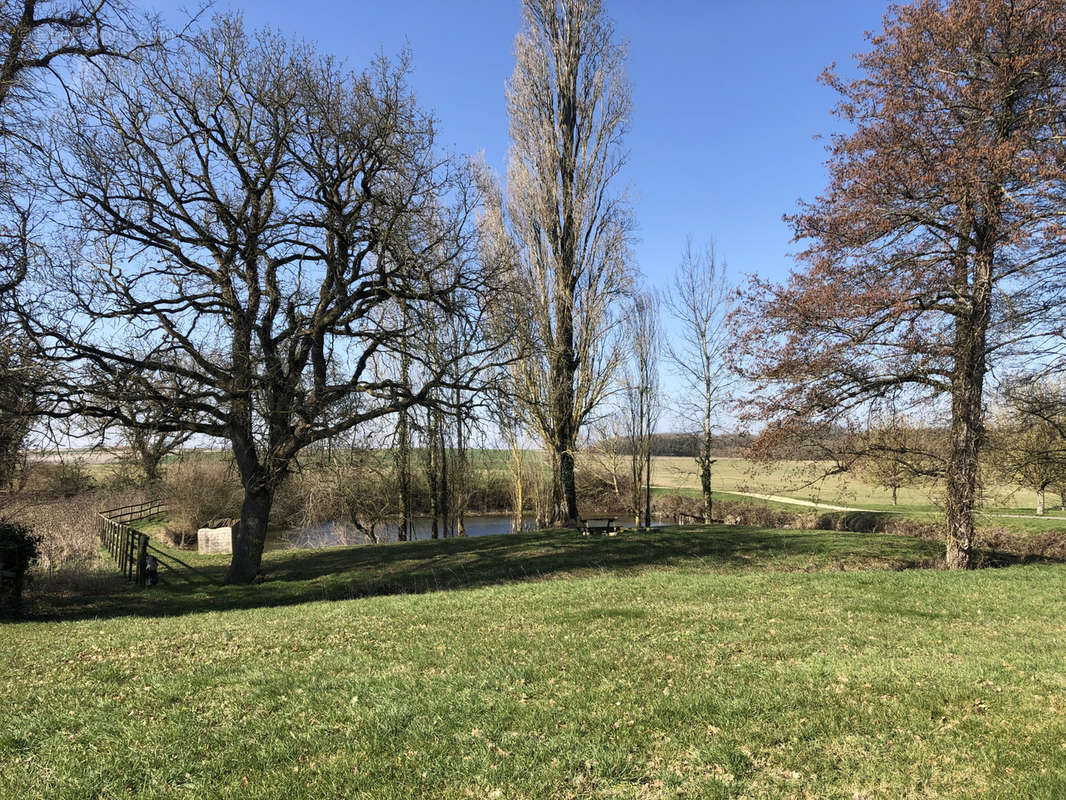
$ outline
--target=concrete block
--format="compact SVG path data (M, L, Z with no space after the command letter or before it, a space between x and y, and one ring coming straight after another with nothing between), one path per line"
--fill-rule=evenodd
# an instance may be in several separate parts
M233 543L233 530L231 526L215 528L202 528L197 531L198 554L231 554Z

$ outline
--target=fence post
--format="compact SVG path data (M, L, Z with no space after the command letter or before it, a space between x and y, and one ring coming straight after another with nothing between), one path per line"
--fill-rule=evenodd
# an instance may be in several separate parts
M122 575L128 579L131 577L130 565L130 561L132 557L131 538L129 534L129 529L125 529L124 527L119 529L125 534L121 537L122 541Z
M136 581L137 585L142 587L146 585L146 579L145 570L146 566L147 546L149 537L147 535L137 532L138 542L138 551L136 569Z

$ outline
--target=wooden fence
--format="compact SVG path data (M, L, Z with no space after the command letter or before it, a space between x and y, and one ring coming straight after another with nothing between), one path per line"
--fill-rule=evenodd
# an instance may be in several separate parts
M147 586L147 558L150 536L126 524L132 521L140 520L167 512L166 504L160 501L150 501L143 503L120 507L99 512L98 517L101 538L105 547L119 565L123 575L129 581L134 581L139 586Z
M133 581L139 586L146 586L148 582L147 567L147 558L150 553L156 560L158 566L165 568L169 573L192 583L194 575L210 582L217 581L173 555L153 546L148 535L132 527L127 523L145 519L168 512L165 502L154 500L146 502L103 511L98 513L98 522L101 538L104 546L120 566L123 575L129 581Z

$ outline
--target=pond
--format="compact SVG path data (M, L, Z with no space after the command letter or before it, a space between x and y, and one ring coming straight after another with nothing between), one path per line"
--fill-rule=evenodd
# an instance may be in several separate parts
M302 548L314 548L372 543L370 539L350 522L341 521L321 523L308 529L281 531L272 531L268 536L266 549L271 550ZM466 536L479 536L511 533L511 516L504 514L467 515L464 520ZM391 519L378 524L374 529L379 543L397 541L398 519ZM430 539L432 532L432 519L427 516L415 516L413 520L412 539ZM536 530L535 519L527 516L523 530Z
M321 523L308 529L270 531L266 544L266 550L274 550L358 545L372 543L371 539L349 522L342 521ZM505 534L511 533L511 516L504 514L480 514L465 516L465 530L468 537ZM392 542L397 541L398 519L390 519L376 525L375 532L378 542ZM412 539L430 539L432 531L432 519L427 516L415 516L413 520ZM523 530L529 531L536 530L535 519L530 516L525 518ZM656 521L651 526L657 527L667 523ZM629 519L619 519L624 525Z

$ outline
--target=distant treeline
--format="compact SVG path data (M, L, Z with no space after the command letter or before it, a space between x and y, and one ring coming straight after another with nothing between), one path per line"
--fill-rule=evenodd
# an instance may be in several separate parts
M652 455L658 457L695 457L698 451L698 447L701 436L695 433L681 432L653 433L651 449ZM752 438L748 432L732 432L712 435L712 449L715 454L724 457L742 457ZM632 455L632 443L623 437L615 440L606 440L600 443L600 447L609 448L622 455Z

